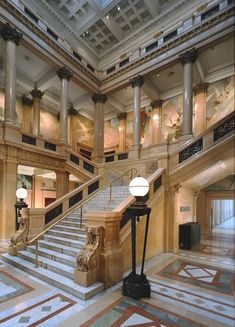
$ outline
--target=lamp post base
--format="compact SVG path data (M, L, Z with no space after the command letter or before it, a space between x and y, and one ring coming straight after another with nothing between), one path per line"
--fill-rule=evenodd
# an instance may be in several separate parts
M136 299L145 297L146 298L150 298L151 291L149 282L147 279L145 274L139 275L132 272L125 278L124 277L122 289L122 294L131 298Z

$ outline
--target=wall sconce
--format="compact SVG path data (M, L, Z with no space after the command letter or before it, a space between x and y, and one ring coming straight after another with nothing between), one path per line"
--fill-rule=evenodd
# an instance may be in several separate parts
M21 215L20 210L23 208L27 208L28 206L24 201L24 200L27 196L28 193L26 189L24 188L18 188L16 191L16 196L18 199L18 200L15 205L15 212L16 226L16 230L18 230L20 225L20 221Z
M149 190L149 184L147 180L142 177L138 176L131 181L129 185L129 190L132 195L136 197L136 202L128 208L126 210L126 214L131 220L131 233L132 255L132 270L130 274L123 279L122 294L128 296L132 298L137 299L141 297L145 297L149 298L151 291L149 282L143 272L144 270L144 265L146 249L148 230L151 208L148 208L145 202L145 196ZM145 230L143 249L141 270L140 274L136 274L136 220L139 221L139 217L143 216L147 214Z

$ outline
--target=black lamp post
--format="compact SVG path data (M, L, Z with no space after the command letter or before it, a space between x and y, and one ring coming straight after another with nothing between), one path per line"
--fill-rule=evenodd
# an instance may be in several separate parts
M149 189L149 185L147 180L141 177L136 177L130 182L129 189L132 195L136 196L136 202L128 208L127 207L126 214L131 218L131 232L132 254L132 270L128 276L124 278L123 283L122 290L122 294L130 297L136 299L143 297L150 298L151 291L149 282L146 277L144 273L144 265L148 233L149 221L151 209L145 204L143 200ZM143 249L141 270L140 274L136 274L136 220L138 221L140 216L147 215L146 221L144 241Z
M18 199L15 205L15 212L16 226L16 230L18 230L20 225L20 220L19 222L21 215L20 210L23 208L27 208L28 206L24 201L24 200L27 196L27 190L24 188L18 188L16 191L16 196Z

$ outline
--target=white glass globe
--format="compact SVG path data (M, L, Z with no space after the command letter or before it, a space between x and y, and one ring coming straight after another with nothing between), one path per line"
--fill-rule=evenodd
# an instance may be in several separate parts
M132 179L129 185L129 190L132 195L136 197L136 196L140 196L142 197L146 195L148 193L149 189L149 184L147 180L145 178L141 177L137 177L133 179Z
M24 188L18 188L16 191L16 197L19 199L25 199L27 196L27 190Z

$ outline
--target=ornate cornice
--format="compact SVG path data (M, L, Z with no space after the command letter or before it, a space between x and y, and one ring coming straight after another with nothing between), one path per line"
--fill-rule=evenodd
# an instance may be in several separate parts
M22 40L23 34L19 32L14 28L8 24L5 24L1 30L1 34L3 39L6 41L10 40L14 42L17 45L19 45L21 38Z
M36 84L34 88L31 92L30 92L33 98L34 99L38 99L40 100L44 94L45 93L40 90L38 90Z
M107 100L107 96L104 94L96 93L98 94L94 94L92 97L93 102L96 103L105 103Z
M185 65L187 63L194 63L196 60L198 56L197 51L197 49L193 48L189 50L181 54L180 53L179 59L182 65Z
M73 116L77 116L78 114L78 110L75 109L73 104L71 102L70 105L68 109L68 115Z
M163 103L163 100L162 99L158 99L156 100L151 102L150 105L152 108L152 109L157 108L161 108Z
M195 95L202 93L206 93L209 85L208 83L203 83L199 84L193 87L194 96Z
M73 74L67 67L63 67L57 71L57 74L61 80L64 79L68 80L69 81L73 75Z
M141 87L144 83L144 77L140 75L138 75L129 80L130 82L132 87L138 86Z
M120 112L117 116L118 119L121 120L125 120L127 117L127 113L123 112L121 114Z
M33 102L33 100L24 95L21 97L22 105L32 106Z

